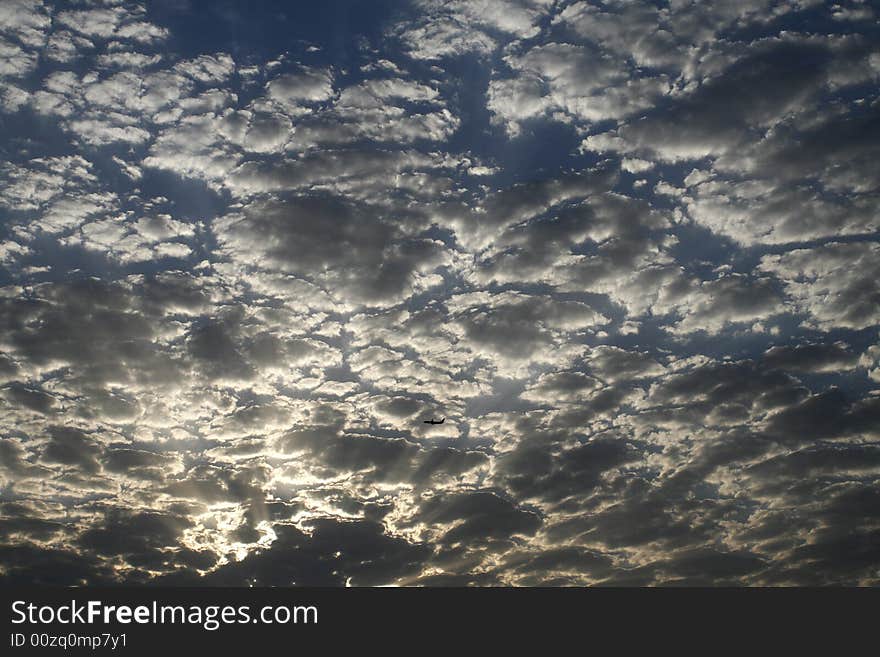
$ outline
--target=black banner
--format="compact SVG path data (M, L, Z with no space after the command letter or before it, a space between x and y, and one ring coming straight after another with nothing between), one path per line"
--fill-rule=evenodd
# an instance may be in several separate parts
M16 588L3 590L4 654L87 652L137 654L194 646L209 650L258 650L262 647L319 645L325 650L360 645L455 649L480 643L489 646L539 646L565 640L588 646L599 640L615 642L620 648L678 646L714 638L727 646L762 646L771 635L781 647L794 641L839 648L872 631L880 596L876 589L411 589L370 588L356 589L93 588L85 589Z

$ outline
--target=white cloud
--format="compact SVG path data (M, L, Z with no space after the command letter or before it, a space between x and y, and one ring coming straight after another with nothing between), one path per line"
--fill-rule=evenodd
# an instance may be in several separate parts
M781 255L769 255L762 258L760 268L776 275L782 280L794 310L807 315L807 323L825 330L840 327L857 329L866 328L880 322L880 295L877 284L880 267L880 247L875 243L830 243L816 248L795 250Z

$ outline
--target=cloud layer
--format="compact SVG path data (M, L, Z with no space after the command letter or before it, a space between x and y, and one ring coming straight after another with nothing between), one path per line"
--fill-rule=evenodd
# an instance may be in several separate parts
M17 0L0 6L0 119L3 123L0 206L0 579L10 583L129 583L247 585L807 585L880 583L880 256L877 219L880 196L880 18L868 2L616 3L507 0L414 3L364 24L298 15L228 14L106 0L66 3ZM230 44L229 20L241 28Z

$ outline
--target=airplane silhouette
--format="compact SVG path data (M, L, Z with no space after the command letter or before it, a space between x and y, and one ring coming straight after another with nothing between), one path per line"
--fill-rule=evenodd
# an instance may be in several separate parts
M424 423L427 424L435 425L442 424L445 422L445 418L442 419L438 421L433 419L429 420L425 420Z

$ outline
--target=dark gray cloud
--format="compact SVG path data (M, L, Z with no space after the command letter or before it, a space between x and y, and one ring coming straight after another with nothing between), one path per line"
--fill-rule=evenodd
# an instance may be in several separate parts
M407 221L393 221L380 210L351 203L337 197L323 196L302 196L289 199L256 202L246 207L242 217L227 216L217 225L221 246L235 258L251 262L259 260L283 272L295 275L329 290L342 301L352 305L379 303L408 296L424 277L443 264L445 259L443 243L424 234L425 226L407 226Z

